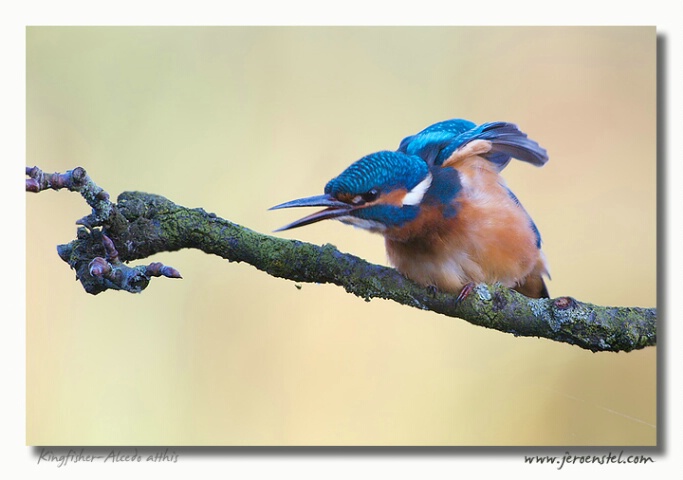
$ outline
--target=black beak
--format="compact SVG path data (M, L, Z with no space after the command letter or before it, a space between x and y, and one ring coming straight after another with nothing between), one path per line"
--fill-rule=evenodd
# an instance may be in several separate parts
M342 202L327 194L315 196L294 200L280 204L270 208L269 210L297 207L313 207L318 206L327 208L321 211L314 213L289 224L278 229L274 232L282 231L311 224L325 219L329 219L347 215L351 211L353 207L346 203Z

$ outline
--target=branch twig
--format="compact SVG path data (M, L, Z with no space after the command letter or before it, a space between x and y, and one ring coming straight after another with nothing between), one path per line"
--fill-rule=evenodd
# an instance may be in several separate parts
M72 267L87 293L98 294L110 288L138 293L145 289L152 276L181 277L175 268L156 263L145 266L130 267L123 263L148 257L155 253L194 248L236 262L245 262L271 275L299 282L332 283L368 301L373 298L384 298L406 305L462 319L474 324L521 336L536 336L576 345L594 351L628 351L656 345L656 308L604 307L578 301L568 296L551 299L530 299L499 285L480 285L461 303L456 302L456 296L420 286L404 277L394 269L372 264L352 255L342 253L330 244L320 246L260 234L198 208L192 209L177 205L161 196L139 192L123 192L113 204L107 192L96 186L81 167L62 174L45 175L38 167L27 168L26 190L32 192L64 188L81 193L93 210L92 214L78 221L77 239L58 247L59 256Z

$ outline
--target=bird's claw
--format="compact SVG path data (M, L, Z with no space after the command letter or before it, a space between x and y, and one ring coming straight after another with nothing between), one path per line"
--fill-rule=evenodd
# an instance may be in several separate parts
M465 285L464 285L457 298L456 299L456 305L459 304L467 298L473 290L475 285L475 283L474 282L470 282Z

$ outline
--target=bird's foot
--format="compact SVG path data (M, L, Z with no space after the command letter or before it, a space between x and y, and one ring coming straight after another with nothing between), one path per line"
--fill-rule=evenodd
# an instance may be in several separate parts
M475 282L469 282L463 287L458 296L456 299L456 305L459 304L467 298L473 290L475 286Z

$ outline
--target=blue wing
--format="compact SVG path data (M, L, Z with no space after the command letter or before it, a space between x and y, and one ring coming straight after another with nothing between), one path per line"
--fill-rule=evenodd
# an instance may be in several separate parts
M435 161L440 155L441 151L462 134L475 128L477 124L463 119L452 119L433 124L414 135L407 137L402 140L398 150L409 155L417 155L421 157L430 165L443 163Z
M428 127L415 135L407 137L401 142L398 151L414 155L420 155L429 165L440 165L447 159L459 148L474 140L486 140L491 142L492 146L491 150L483 156L496 165L499 171L503 169L513 157L540 167L548 161L547 151L536 142L530 139L513 124L505 122L490 122L477 126L473 123L463 119L454 119L437 123Z
M505 185L501 183L501 185L507 192L509 196L516 204L516 205L522 209L528 218L529 224L534 234L536 242L536 247L540 249L542 241L541 237L540 232L535 224L533 220L524 208L519 200L515 194Z

